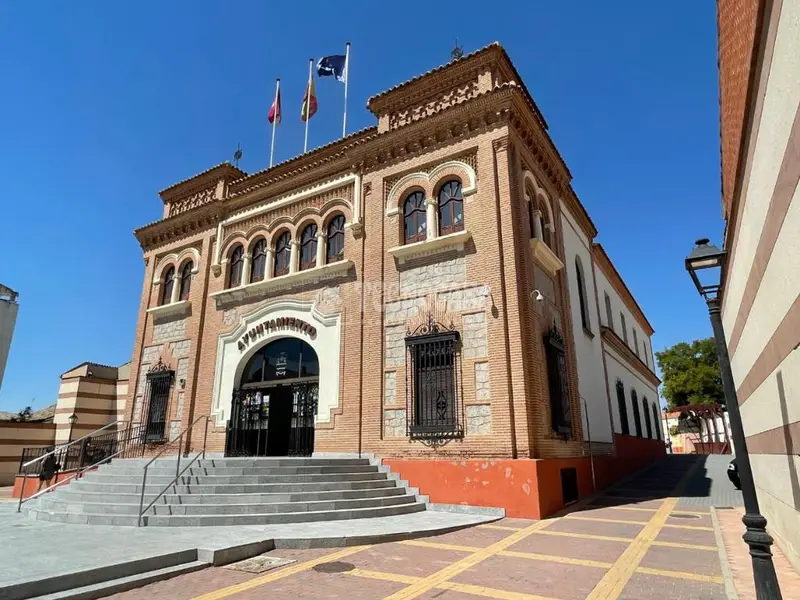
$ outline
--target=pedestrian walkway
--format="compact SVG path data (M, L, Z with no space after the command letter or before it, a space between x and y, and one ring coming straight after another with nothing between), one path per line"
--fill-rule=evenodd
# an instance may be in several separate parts
M272 598L310 599L314 598L464 600L482 597L509 600L729 600L736 596L727 564L721 560L722 541L714 525L713 506L702 504L700 493L725 497L717 466L697 457L669 457L657 466L558 517L541 521L510 519L429 538L339 550L296 551L276 550L268 555L297 561L262 574L250 574L225 568L212 568L114 596L118 600L206 600ZM800 596L785 594L785 600Z

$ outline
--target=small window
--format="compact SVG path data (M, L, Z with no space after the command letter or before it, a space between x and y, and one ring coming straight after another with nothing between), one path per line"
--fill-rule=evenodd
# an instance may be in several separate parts
M632 330L633 335L634 349L638 357L639 354L639 348L637 331L635 327Z
M187 261L184 265L181 271L180 301L187 301L189 298L191 284L193 265L193 261Z
M627 406L623 382L618 378L616 384L616 389L620 421L621 431L623 435L630 435Z
M566 439L570 439L572 435L572 424L568 385L564 340L557 328L553 326L548 333L545 340L551 415L551 426L554 432Z
M613 319L613 313L611 304L611 300L608 293L604 293L605 306L606 310L607 326L613 330L614 326Z
M427 236L426 209L425 198L423 192L417 191L410 194L406 199L403 206L404 224L404 243L408 244L425 240Z
M330 264L344 259L344 242L345 238L344 234L345 224L345 220L344 216L340 214L332 218L328 224L327 229L327 242L326 263Z
M661 431L661 425L659 415L659 411L657 407L657 402L652 405L652 411L655 428L656 439L663 439Z
M632 389L631 392L631 401L633 409L634 422L636 435L638 437L642 437L642 427L638 397L636 391Z
M575 257L575 264L579 301L581 320L584 330L591 331L588 309L588 304L586 294L586 287L583 269L579 257Z
M623 313L621 311L620 313L620 319L623 339L626 344L628 343L628 334L627 330L625 317Z
M275 248L275 256L274 275L277 276L288 274L290 270L291 256L291 235L287 230L278 236Z
M438 198L439 235L444 235L464 230L462 185L458 180L453 180L445 183L439 191Z
M302 231L300 239L300 270L304 270L312 268L316 266L317 243L317 225L312 223L305 227Z
M647 437L653 439L653 431L651 422L649 404L646 397L643 397L642 400L643 409L643 413L645 418L645 422L647 434Z
M167 270L163 278L163 282L160 305L170 304L173 290L175 283L175 266L170 266Z
M253 248L250 282L256 282L261 281L265 278L267 255L267 243L265 239L261 238L256 243Z
M646 365L649 367L649 363L647 349L646 343L643 339L642 342L642 357Z
M243 246L239 244L233 248L230 254L230 259L228 283L228 287L231 288L240 286L242 282L243 265L244 257L244 250Z

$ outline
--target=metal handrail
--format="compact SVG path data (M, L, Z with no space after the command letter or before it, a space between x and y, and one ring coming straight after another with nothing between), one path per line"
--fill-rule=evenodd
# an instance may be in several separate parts
M29 466L51 455L53 455L64 450L69 447L95 435L99 432L104 430L112 426L119 425L117 424L125 422L121 420L117 420L89 433L78 439L65 444L56 446L53 450L37 458L31 460L21 465L20 472Z
M210 418L205 415L201 415L183 429L177 437L173 439L147 463L144 465L143 472L142 487L140 496L139 511L137 522L137 527L141 526L142 518L143 514L152 507L155 503L170 487L174 485L184 472L201 456L205 459L208 425ZM158 458L176 441L182 440L183 436L198 423L201 419L205 419L205 427L202 450L184 467L183 471L180 470L181 449L179 444L177 459L176 475L153 500L147 507L142 510L144 499L148 467Z

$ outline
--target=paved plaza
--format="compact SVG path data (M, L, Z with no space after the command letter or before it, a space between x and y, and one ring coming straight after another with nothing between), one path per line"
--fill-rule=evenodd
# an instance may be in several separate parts
M734 518L726 518L728 539L742 536L738 509L712 508L714 490L730 505L742 503L737 493L728 491L719 477L728 458L669 457L661 465L559 517L540 521L508 519L438 536L394 543L325 550L274 550L267 555L296 561L262 574L245 573L228 568L211 568L114 596L117 600L190 599L210 600L264 598L432 599L457 600L483 597L510 600L582 600L586 599L667 600L723 600L745 598L749 572L740 566L736 582L726 557L737 544L723 543L716 516L724 511L736 514ZM786 563L778 561L786 599L800 599L800 586Z

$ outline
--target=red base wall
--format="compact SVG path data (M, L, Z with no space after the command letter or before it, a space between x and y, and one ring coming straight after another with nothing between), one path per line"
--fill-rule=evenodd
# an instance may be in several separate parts
M28 497L38 492L40 488L40 481L38 476L30 476L16 475L12 490L12 498L19 498L20 494L24 493L24 497ZM65 471L57 473L50 481L41 482L41 488L42 490L52 485L65 480L72 476L75 471Z
M460 504L505 508L507 517L538 519L551 515L564 507L561 488L561 468L577 468L579 492L581 498L594 492L589 458L542 459L454 460L424 459L388 459L382 461L435 503ZM625 436L615 436L617 456L595 457L594 462L595 478L598 490L606 487L665 455L664 444L659 440L651 440Z

